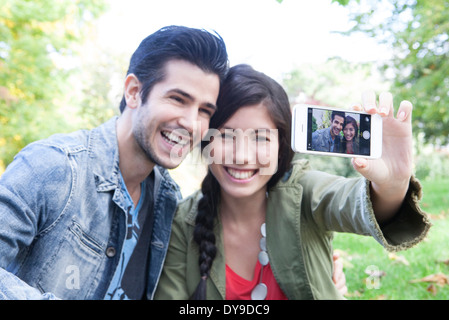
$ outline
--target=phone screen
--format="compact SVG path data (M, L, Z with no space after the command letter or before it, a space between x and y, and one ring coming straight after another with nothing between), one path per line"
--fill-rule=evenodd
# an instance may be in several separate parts
M342 111L328 110L308 107L308 115L307 150L312 151L350 154L366 156L371 156L371 115Z

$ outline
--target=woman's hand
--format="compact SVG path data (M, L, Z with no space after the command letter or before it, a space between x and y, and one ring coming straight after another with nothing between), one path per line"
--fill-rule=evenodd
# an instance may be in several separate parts
M384 93L380 94L378 104L375 93L370 91L362 94L362 106L355 106L355 109L362 110L373 115L377 113L382 117L383 123L383 150L381 159L370 160L363 158L353 158L352 162L355 169L371 182L371 196L375 214L379 222L385 221L391 218L397 211L401 205L408 189L410 177L411 177L413 165L412 127L411 122L413 105L408 101L402 101L399 106L396 116L394 115L393 96L389 93Z
M343 296L347 294L348 290L346 283L346 279L345 274L343 268L343 263L339 253L336 250L333 254L333 272L332 279L335 285L338 290Z

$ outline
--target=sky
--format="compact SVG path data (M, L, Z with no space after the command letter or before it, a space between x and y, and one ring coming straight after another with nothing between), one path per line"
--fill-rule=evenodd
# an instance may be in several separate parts
M352 26L348 17L348 9L328 0L284 0L281 4L274 0L109 0L110 8L100 19L98 23L99 45L130 56L143 38L164 26L172 24L214 30L222 36L226 43L231 65L247 63L280 81L283 74L304 63L314 63L323 62L330 57L339 56L349 61L360 62L387 59L389 54L388 49L377 44L375 40L361 34L346 36L335 33L334 31L346 31Z

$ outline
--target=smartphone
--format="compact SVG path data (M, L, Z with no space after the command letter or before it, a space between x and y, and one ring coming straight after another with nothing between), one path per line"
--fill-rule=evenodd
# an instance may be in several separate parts
M293 107L292 128L292 149L296 152L309 154L348 157L360 157L372 159L380 158L382 154L382 120L381 116L377 114L373 115L363 112L305 104L300 104Z

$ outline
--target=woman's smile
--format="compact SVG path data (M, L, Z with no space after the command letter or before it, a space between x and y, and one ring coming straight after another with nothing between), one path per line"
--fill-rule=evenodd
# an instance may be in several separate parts
M250 180L258 171L258 169L254 170L255 169L250 170L246 169L239 169L227 167L224 167L224 169L233 179L238 180L241 182L246 182Z

